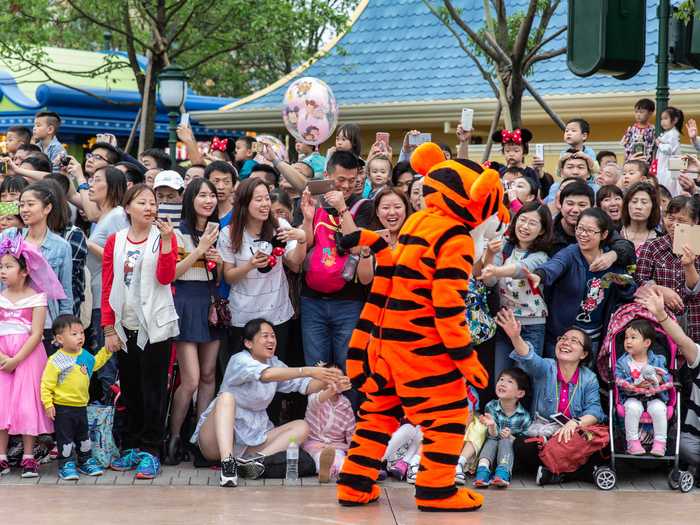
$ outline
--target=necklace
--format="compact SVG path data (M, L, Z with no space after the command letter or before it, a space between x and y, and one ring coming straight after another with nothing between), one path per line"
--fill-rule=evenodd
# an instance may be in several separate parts
M645 242L651 238L652 231L647 231L645 236L644 232L640 235L636 234L634 235L625 228L627 227L622 227L622 237L631 242L636 246Z

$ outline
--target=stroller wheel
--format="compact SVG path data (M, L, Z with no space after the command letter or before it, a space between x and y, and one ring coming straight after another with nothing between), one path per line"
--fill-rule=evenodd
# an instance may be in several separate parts
M672 469L668 476L668 485L671 490L678 490L679 488L679 483L680 473L681 472L676 469Z
M685 471L681 471L679 478L679 488L682 493L688 493L693 489L694 485L694 477L692 473Z
M611 490L615 487L616 483L616 475L615 471L608 467L604 466L602 467L598 467L594 473L594 480L597 487L602 490L607 491Z

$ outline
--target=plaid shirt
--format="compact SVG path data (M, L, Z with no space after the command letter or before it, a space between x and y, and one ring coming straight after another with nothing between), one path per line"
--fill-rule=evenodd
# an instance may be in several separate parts
M499 433L505 428L509 428L512 435L516 437L524 435L525 432L532 423L532 418L528 411L525 410L521 403L517 404L515 412L509 416L504 413L498 399L493 399L485 405L485 412L492 416L496 424L497 430Z
M73 311L75 315L80 316L80 307L85 298L84 294L85 288L85 274L84 270L88 251L87 246L87 240L83 231L79 228L75 226L68 226L63 233L63 237L71 245L72 259L73 264L72 269Z
M685 275L680 257L674 254L672 248L672 242L668 234L645 243L641 248L638 259L636 272L634 276L635 280L640 286L649 281L653 281L657 284L674 290L679 294L685 305L685 312L687 316L686 329L689 336L696 342L700 342L700 282L692 291L685 286ZM696 269L700 272L700 257L695 262ZM673 311L676 316L683 315L683 311Z

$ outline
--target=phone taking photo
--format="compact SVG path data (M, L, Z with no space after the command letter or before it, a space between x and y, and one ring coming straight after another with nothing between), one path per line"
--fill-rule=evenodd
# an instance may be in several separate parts
M409 146L418 146L421 144L431 141L431 133L420 133L418 134L413 134L409 135Z
M389 146L390 134L386 132L377 132L376 134L375 141L378 143L383 143L384 146L384 150L387 151Z
M332 180L328 179L322 179L320 180L312 180L307 183L306 188L310 193L310 194L315 196L319 195L323 195L335 189L335 184Z
M190 114L187 112L185 112L181 114L179 125L182 127L190 127Z

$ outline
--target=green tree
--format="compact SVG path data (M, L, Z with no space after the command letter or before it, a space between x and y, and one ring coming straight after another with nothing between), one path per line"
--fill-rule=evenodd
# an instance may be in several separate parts
M107 59L102 67L88 72L76 72L77 76L92 76L112 70L131 68L142 98L139 150L149 146L153 140L157 78L163 68L173 62L186 70L192 86L202 94L237 97L243 96L291 71L295 65L313 56L330 33L345 31L349 13L359 0L257 0L253 2L246 0L78 0L35 0L31 2L0 0L0 30L4 36L0 43L0 57L23 62L45 74L47 81L55 81L55 70L43 46L98 50L102 48L105 34L109 34L114 47L126 52L128 60ZM138 57L148 58L148 66L143 70Z

